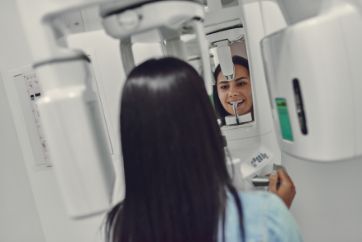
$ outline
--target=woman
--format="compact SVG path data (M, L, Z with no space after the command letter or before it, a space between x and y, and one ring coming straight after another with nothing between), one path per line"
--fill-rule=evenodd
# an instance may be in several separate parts
M234 65L234 69L235 77L233 80L227 81L223 75L221 71L220 65L218 65L214 72L214 78L216 83L213 88L213 99L215 107L218 116L222 121L224 125L226 120L224 120L226 116L235 115L235 111L233 108L233 103L237 104L236 111L238 115L244 115L249 113L253 116L253 99L252 94L251 83L249 73L249 66L248 62L245 58L238 56L233 56L232 60Z
M285 205L276 196L266 192L238 194L231 182L225 163L222 137L202 79L190 65L180 60L168 57L156 60L149 60L138 66L129 74L122 93L120 121L126 192L124 201L113 208L108 215L106 229L108 242L186 242L249 241L253 239L268 239L265 241L301 241L294 222Z

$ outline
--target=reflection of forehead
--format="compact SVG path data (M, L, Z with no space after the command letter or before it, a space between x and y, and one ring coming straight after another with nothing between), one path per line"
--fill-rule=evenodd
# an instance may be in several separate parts
M231 81L237 81L241 79L249 79L249 70L245 67L241 65L237 64L233 66L235 66L235 74L236 78L229 81L227 81L221 70L218 76L217 80L220 84L223 83L223 84L227 83Z

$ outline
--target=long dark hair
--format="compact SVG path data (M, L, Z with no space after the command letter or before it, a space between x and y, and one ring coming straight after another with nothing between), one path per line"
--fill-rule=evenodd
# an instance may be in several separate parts
M120 126L122 148L124 161L124 168L126 191L124 201L113 208L108 215L106 226L107 240L114 242L213 242L217 241L219 222L224 220L224 216L226 201L226 188L230 191L236 202L240 216L240 228L243 235L242 208L240 199L233 185L226 168L222 138L213 109L207 95L202 79L190 65L183 61L170 57L149 60L133 69L127 79L123 90L121 103Z
M221 67L219 64L215 69L214 73L213 74L215 82L215 85L213 85L213 100L216 113L219 119L220 118L224 123L224 120L225 116L229 116L230 114L225 110L220 101L217 90L217 78L221 71ZM249 72L249 65L248 60L240 56L233 56L232 59L233 64L235 65L239 65L245 67Z

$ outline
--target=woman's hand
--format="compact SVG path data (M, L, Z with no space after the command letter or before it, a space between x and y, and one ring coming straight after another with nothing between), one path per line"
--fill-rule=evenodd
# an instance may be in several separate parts
M278 168L274 174L270 175L269 180L269 185L268 189L269 191L274 193L282 199L288 208L290 208L293 200L296 194L296 190L293 182L284 168Z

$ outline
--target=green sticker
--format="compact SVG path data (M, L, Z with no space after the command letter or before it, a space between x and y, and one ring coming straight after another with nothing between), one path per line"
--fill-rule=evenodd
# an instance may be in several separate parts
M280 129L282 134L282 138L286 140L293 141L293 135L288 111L287 102L285 98L276 98L275 101L276 101L277 113L278 111Z

